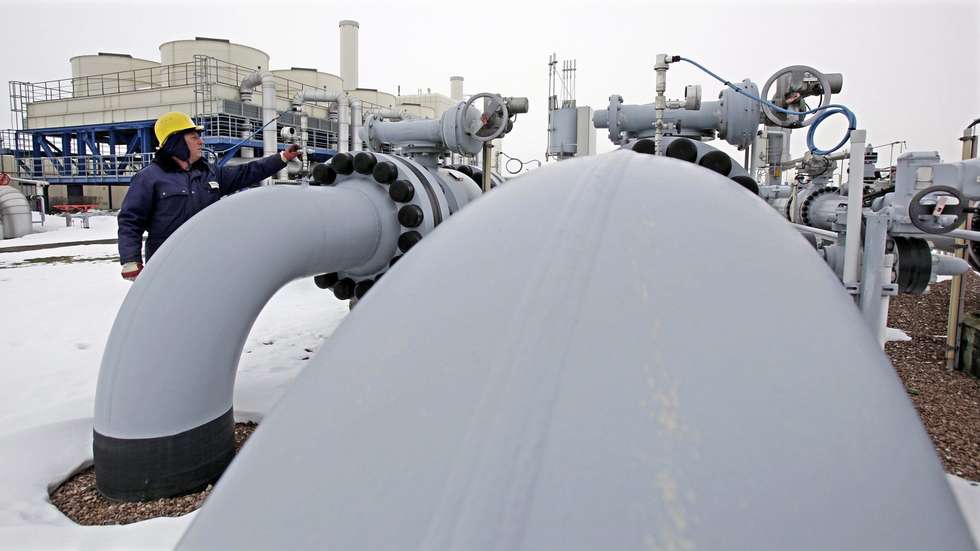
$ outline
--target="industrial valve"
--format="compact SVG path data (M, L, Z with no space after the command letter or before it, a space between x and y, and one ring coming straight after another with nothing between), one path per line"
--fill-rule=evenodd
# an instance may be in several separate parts
M497 94L480 93L446 111L439 120L417 120L385 121L381 116L369 115L365 124L367 142L372 150L355 153L339 153L328 162L313 166L311 185L351 187L372 186L386 190L391 202L389 215L396 218L400 231L387 263L367 269L323 274L314 277L319 288L332 289L337 299L360 299L387 270L437 226L481 194L478 184L483 172L468 166L439 166L439 158L451 153L470 155L478 153L484 143L503 136L513 128L513 116L528 111L527 98L506 98ZM398 150L403 154L381 153L386 148ZM484 100L482 111L473 105L480 99Z
M769 122L780 127L797 128L809 126L814 123L819 115L815 112L806 117L803 113L819 109L830 104L832 94L841 92L843 79L840 73L825 74L809 66L803 65L792 65L776 71L767 81L762 89L761 98L768 98L773 84L775 84L773 103L779 107L792 111L800 111L800 115L790 115L774 111L769 105L762 103L762 110ZM805 97L820 96L820 102L818 107L811 109L805 101Z
M950 186L941 185L923 189L916 193L909 202L908 213L911 223L917 228L925 233L934 234L943 234L954 230L962 225L966 219L968 207L964 207L965 203L963 195L958 189Z
M505 98L497 94L480 93L446 111L439 120L415 120L391 122L370 114L365 121L366 141L371 151L380 152L388 148L396 148L406 155L424 158L419 161L429 166L435 166L439 157L454 153L465 155L475 155L481 151L483 143L503 136L513 128L512 116L528 111L528 98ZM482 111L474 106L476 99L485 99L485 104Z
M486 93L480 93L472 96L466 101L464 107L456 113L461 117L463 113L468 113L477 99L484 99L484 107L480 119L481 127L470 131L476 140L486 142L500 137L510 131L514 127L510 116L528 112L528 98L504 98L496 94Z
M908 152L899 157L896 164L894 190L875 200L871 207L875 211L886 211L892 219L891 230L892 234L947 234L963 225L968 214L975 211L969 206L968 202L980 200L980 159L947 163L943 163L936 152Z

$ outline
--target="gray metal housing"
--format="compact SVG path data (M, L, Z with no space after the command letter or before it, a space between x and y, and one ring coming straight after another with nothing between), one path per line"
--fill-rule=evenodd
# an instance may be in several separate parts
M916 194L927 188L942 186L955 189L960 192L965 200L980 200L980 160L976 159L947 163L943 163L937 152L907 152L898 157L896 164L895 189L874 206L875 210L888 210L892 219L892 234L916 234L920 231L913 225L909 215L909 206ZM937 217L937 221L943 224L954 222L956 217L944 215Z
M387 122L373 115L369 115L363 127L366 134L365 140L372 151L382 152L386 146L398 145L406 152L450 152L473 156L482 150L482 142L474 138L473 133L483 125L480 120L481 112L472 106L466 109L466 102L462 102L444 112L440 120L415 120Z
M548 145L547 154L560 157L573 156L577 153L577 127L578 107L572 106L548 111Z
M721 177L674 159L621 152L549 165L489 195L432 234L381 280L331 337L226 472L180 542L179 549L584 549L922 550L975 550L932 446L899 380L837 279L801 235L760 200ZM693 225L687 207L697 205L700 219Z
M718 101L700 102L699 109L667 109L664 114L664 120L667 125L663 135L681 136L697 139L718 137L739 148L751 145L761 118L761 110L757 102L727 87L720 92ZM609 140L616 144L621 144L632 138L653 137L655 133L656 110L654 104L636 105L624 105L622 96L611 95L608 109L595 111L592 122L596 128L609 128ZM747 79L736 85L751 94L758 96L758 86Z

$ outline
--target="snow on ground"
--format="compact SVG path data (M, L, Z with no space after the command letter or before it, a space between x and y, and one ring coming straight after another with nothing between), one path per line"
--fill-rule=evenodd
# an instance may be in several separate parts
M89 217L89 229L84 229L82 219L73 215L71 226L67 226L66 219L64 215L48 215L43 226L37 223L33 225L34 233L15 239L0 240L0 252L7 247L27 245L34 245L89 240L113 239L117 237L116 216L107 214L95 214Z
M0 254L0 308L7 327L0 335L0 549L117 549L172 548L193 517L156 519L125 526L82 527L65 518L47 499L49 489L92 462L92 419L97 376L103 348L116 313L131 284L120 278L115 245L96 244ZM348 312L346 302L337 301L330 292L317 289L309 278L291 283L274 296L256 322L243 350L236 386L235 407L238 420L260 420ZM115 218L102 216L97 234L83 234L98 239L115 236ZM85 230L74 228L49 232L61 242L78 241ZM51 235L35 235L1 242L0 247L34 244Z
M888 327L886 329L885 340L888 342L898 341L899 342L911 341L912 337L910 336L901 329Z
M2 253L4 247L115 238L115 217L92 217L92 230L65 227L63 218L49 218L46 232L0 242L0 310L6 323L0 338L0 549L171 549L194 517L194 513L178 518L161 518L123 526L82 527L65 518L48 500L48 491L75 472L92 464L92 417L95 388L102 351L117 310L130 286L119 274L115 245L83 245L31 251ZM289 284L273 297L254 325L243 352L235 390L235 409L238 420L260 420L346 315L347 306L306 279ZM980 535L980 488L977 484L949 475L950 482L976 536Z

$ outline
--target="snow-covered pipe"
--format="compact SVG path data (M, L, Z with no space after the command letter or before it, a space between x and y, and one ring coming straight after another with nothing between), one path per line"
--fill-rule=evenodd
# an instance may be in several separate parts
M338 153L348 152L349 148L348 144L354 141L351 136L349 123L350 119L350 98L343 92L330 92L325 90L305 89L295 95L292 101L293 109L298 111L302 111L302 104L308 102L331 102L337 104L338 120Z
M153 256L125 298L108 339L98 379L94 427L94 459L99 491L113 499L144 500L193 490L215 479L234 455L232 400L236 369L248 332L263 306L283 285L297 278L345 270L376 270L386 266L395 251L399 228L394 205L383 188L354 182L333 187L265 187L230 196L200 213L175 232ZM262 213L263 224L254 224L241 213Z
M362 105L362 101L356 98L350 101L351 117L351 131L350 129L352 147L354 151L362 151L362 139L360 134L363 122Z
M28 201L22 193L13 187L2 185L0 189L0 239L17 238L31 233L32 229L31 209Z
M180 550L225 548L328 549L707 549L886 551L921 549L975 550L936 454L900 381L835 275L777 212L722 176L670 158L619 151L545 166L480 199L444 223L382 278L335 331L226 471L178 546ZM690 225L690 213L677 204L697 204L700 222Z
M243 101L250 99L254 88L262 84L262 111L263 133L263 156L273 155L278 152L277 131L277 124L272 121L277 118L275 77L270 71L257 71L244 79L240 86L240 94Z

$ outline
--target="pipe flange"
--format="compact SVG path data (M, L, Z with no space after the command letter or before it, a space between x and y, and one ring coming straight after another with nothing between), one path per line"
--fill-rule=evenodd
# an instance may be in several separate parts
M321 289L332 289L335 296L341 300L362 298L379 278L405 254L449 215L449 208L436 176L427 171L423 166L407 158L393 155L362 151L356 154L342 153L335 156L327 163L315 166L315 172L320 175L319 182L324 185L337 185L347 181L359 180L369 185L375 185L385 189L394 207L393 211L401 229L395 252L384 268L369 274L343 272L317 275L314 279L315 284Z
M829 193L835 193L839 192L839 188L823 187L807 195L800 207L800 216L802 224L809 226L814 226L813 222L809 218L809 214L810 208L817 197Z
M932 273L932 256L929 244L926 240L912 237L895 237L891 239L894 244L894 249L897 256L895 270L897 275L896 280L900 293L921 294L926 291L930 282Z

